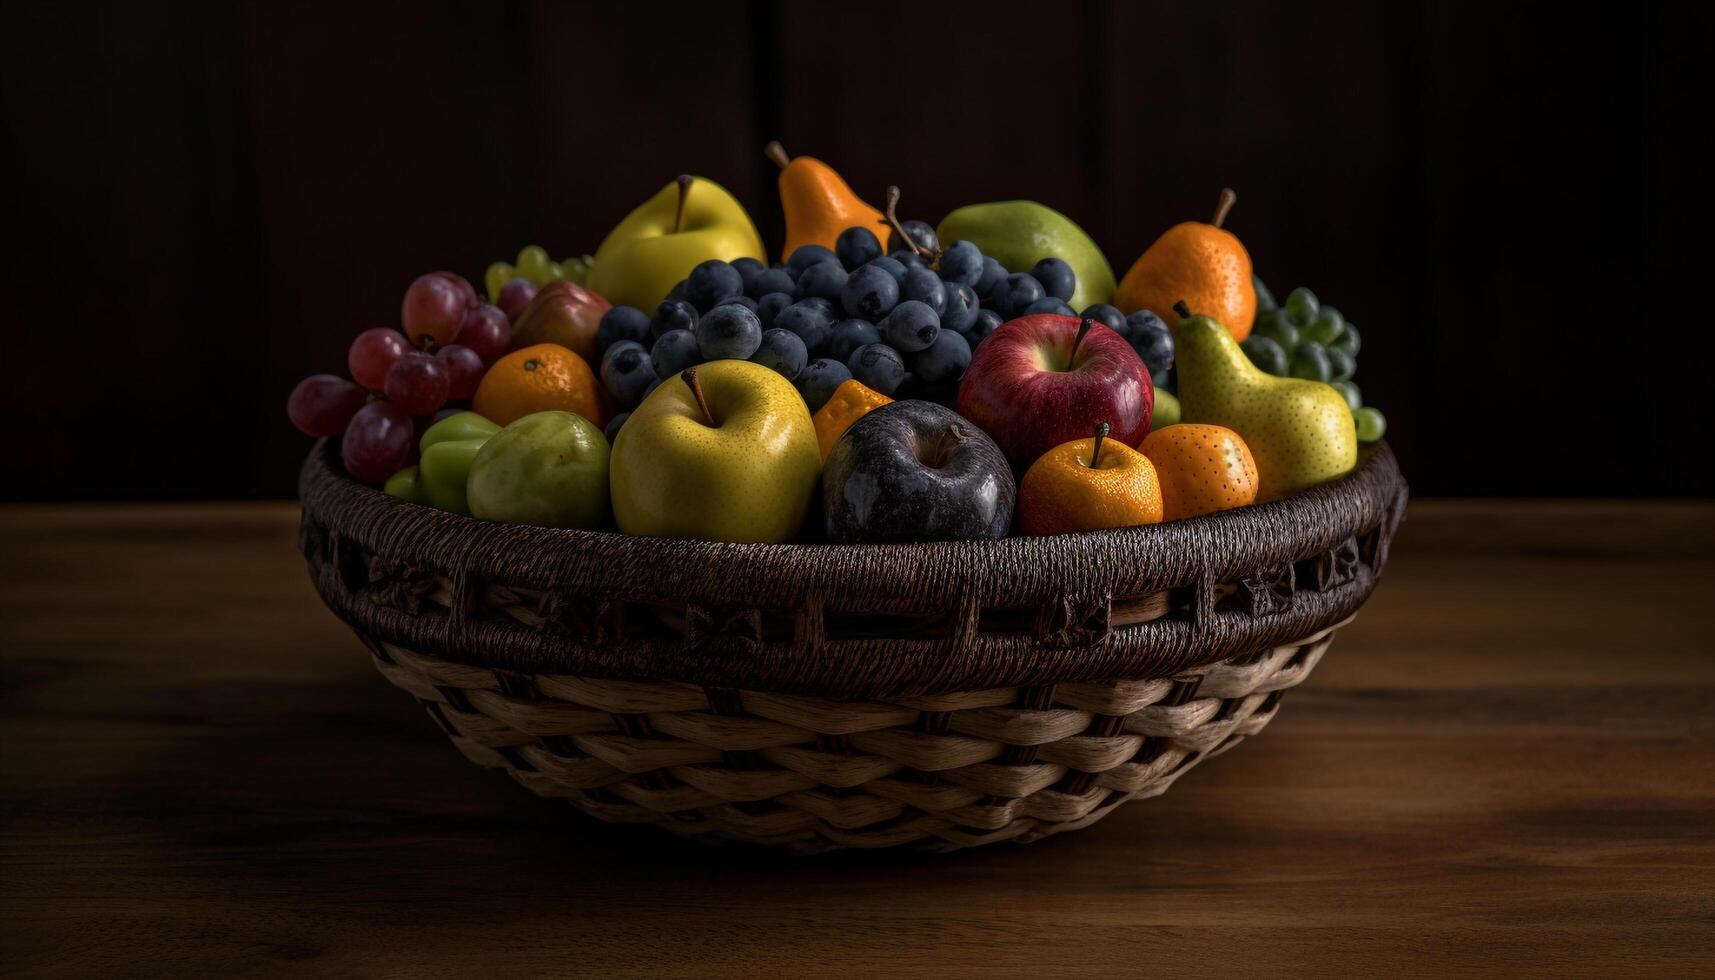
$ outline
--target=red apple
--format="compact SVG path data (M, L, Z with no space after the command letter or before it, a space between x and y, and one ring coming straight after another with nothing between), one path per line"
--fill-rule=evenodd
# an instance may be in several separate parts
M993 437L1017 469L1023 470L1049 450L1065 442L1086 438L1097 423L1107 421L1113 438L1133 447L1148 434L1154 399L1153 385L1147 368L1126 340L1102 323L1056 314L1035 314L1014 319L997 329L978 347L959 387L957 411Z
M541 287L513 324L512 347L517 349L542 343L554 343L569 348L593 366L599 364L596 334L602 316L611 309L611 304L600 295L568 280L554 280Z

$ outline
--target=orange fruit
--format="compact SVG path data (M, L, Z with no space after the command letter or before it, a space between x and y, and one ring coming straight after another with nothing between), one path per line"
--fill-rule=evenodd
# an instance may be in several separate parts
M1043 455L1028 469L1019 485L1017 509L1021 530L1026 534L1042 535L1159 523L1163 517L1162 495L1154 467L1144 455L1116 440L1098 437L1063 443Z
M1135 262L1118 286L1112 303L1126 313L1145 308L1159 315L1169 327L1177 328L1180 318L1173 305L1183 299L1193 314L1208 316L1223 325L1237 341L1250 335L1257 309L1250 256L1238 238L1220 226L1234 197L1227 191L1212 223L1184 222L1163 233Z
M1211 424L1179 423L1150 433L1138 449L1153 463L1159 479L1165 519L1170 521L1248 505L1256 501L1259 487L1258 470L1250 449L1239 435L1231 429Z
M839 437L857 420L872 411L894 401L890 397L867 387L854 379L842 383L812 418L824 463Z
M771 142L764 149L764 154L781 168L778 183L786 227L786 238L782 253L782 262L802 245L819 244L834 250L838 238L847 228L858 226L869 228L885 245L891 230L882 212L862 201L836 171L826 163L809 156L789 157L779 142Z
M601 389L588 363L572 350L557 344L543 343L519 349L495 362L486 372L473 398L472 410L502 427L529 414L550 410L561 410L578 414L600 427L605 424Z

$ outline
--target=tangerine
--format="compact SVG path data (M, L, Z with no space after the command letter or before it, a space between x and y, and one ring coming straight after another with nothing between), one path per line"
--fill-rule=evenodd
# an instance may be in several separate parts
M1252 453L1240 435L1227 427L1212 424L1180 423L1150 432L1138 448L1153 463L1159 479L1165 520L1172 521L1255 503L1259 488L1258 469Z
M472 401L472 410L501 427L535 412L558 410L576 413L600 427L606 422L601 389L589 364L575 352L559 344L544 343L518 349L495 362L484 375Z
M1161 522L1163 515L1161 488L1152 462L1141 453L1119 441L1106 438L1107 427L1104 422L1095 437L1063 443L1043 455L1028 469L1019 485L1017 510L1021 529L1025 534L1039 535L1098 530Z

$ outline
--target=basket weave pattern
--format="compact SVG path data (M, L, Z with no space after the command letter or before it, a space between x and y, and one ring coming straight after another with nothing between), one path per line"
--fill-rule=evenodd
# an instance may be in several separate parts
M545 796L565 798L601 820L654 823L680 834L813 850L908 845L945 850L1003 840L1026 841L1090 824L1127 799L1158 794L1190 766L1259 731L1373 589L1406 502L1406 487L1385 444L1370 449L1352 477L1277 502L1163 525L1055 537L892 545L753 545L670 540L492 524L402 503L348 479L324 445L305 462L301 543L321 598L364 639L384 676L416 697L464 754Z
M796 851L908 845L947 850L1007 840L1026 842L1093 823L1125 800L1160 795L1182 772L1261 730L1274 714L1282 692L1303 680L1333 638L1331 629L1306 641L1207 666L1173 678L989 690L881 701L847 701L743 691L725 697L692 685L544 675L532 678L439 660L384 643L374 646L375 665L388 680L416 697L471 762L503 770L540 796L564 798L601 820L653 823L676 833L787 847Z

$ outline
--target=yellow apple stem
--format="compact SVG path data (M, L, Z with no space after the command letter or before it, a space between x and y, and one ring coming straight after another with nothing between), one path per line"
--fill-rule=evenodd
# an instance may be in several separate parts
M782 144L776 140L768 142L763 150L764 156L783 170L789 166L790 159Z
M1237 199L1236 192L1229 188L1222 188L1217 208L1213 217L1212 224L1218 228L1222 227L1227 216Z
M689 192L694 179L691 175L681 174L675 180L679 188L678 200L673 229L673 233L677 234L681 230Z
M908 248L928 261L931 268L938 268L939 253L934 253L915 242L904 230L897 216L897 206L901 196L900 187L890 185L887 189L885 215L887 220Z
M694 366L682 371L681 378L690 389L702 413L706 425L713 427L718 427L706 400L704 392Z
M1172 309L1181 319L1186 319L1193 315L1184 299L1174 302Z
M1090 464L1090 468L1094 469L1099 467L1099 459L1104 439L1108 436L1111 430L1110 424L1106 421L1101 421L1095 428L1094 444Z
M1075 366L1076 354L1081 344L1094 322L1093 317L1085 316L1081 321L1069 354L1065 370L1071 371Z

